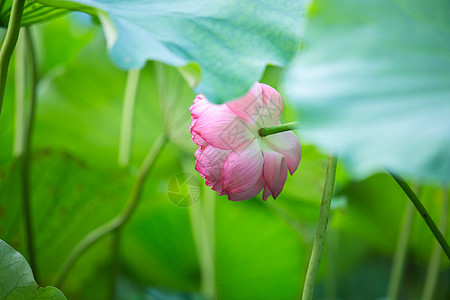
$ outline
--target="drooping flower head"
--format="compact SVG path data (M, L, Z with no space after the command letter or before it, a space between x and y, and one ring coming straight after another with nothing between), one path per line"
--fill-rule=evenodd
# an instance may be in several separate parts
M288 169L291 175L295 172L299 164L301 156L301 148L297 136L291 131L283 132L261 137L258 131L263 127L279 125L284 103L279 93L271 87L265 84L255 83L248 93L237 100L220 105L212 104L202 95L198 95L190 108L192 122L190 128L193 140L199 148L195 153L196 160L195 169L206 179L206 184L221 195L228 195L228 199L234 201L250 199L258 195L264 188L263 197L265 201L271 194L275 200L281 192L287 178Z

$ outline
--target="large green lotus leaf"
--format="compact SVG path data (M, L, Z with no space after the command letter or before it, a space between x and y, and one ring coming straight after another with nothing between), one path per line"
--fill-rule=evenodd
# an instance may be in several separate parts
M147 60L157 60L171 65L182 66L194 61L202 67L202 79L197 91L204 93L211 101L222 102L239 97L247 91L254 81L258 80L268 63L284 66L291 60L297 48L302 31L303 9L303 1L279 1L273 0L262 3L250 0L182 1L153 1L133 0L123 1L89 0L62 1L54 0L38 0L47 5L84 11L98 15L106 34L111 58L122 69L142 68Z
M49 287L41 288L36 282L33 277L33 273L30 267L24 257L5 242L0 239L0 297L5 300L22 299L30 299L51 300L66 299L62 292L54 287Z
M57 17L68 13L69 11L65 9L48 7L39 3L29 0L31 1L25 1L21 22L22 26L27 26L36 23L40 22L47 21L52 18L56 18ZM7 27L10 17L13 0L2 0L0 4L0 27Z
M395 1L381 0L362 1L352 0L318 0L311 5L304 48L287 74L285 81L287 92L300 113L301 137L318 145L323 149L334 149L345 162L349 172L360 179L386 167L390 168L411 178L441 182L450 180L450 20L448 16L450 2L445 0L428 2L399 0Z

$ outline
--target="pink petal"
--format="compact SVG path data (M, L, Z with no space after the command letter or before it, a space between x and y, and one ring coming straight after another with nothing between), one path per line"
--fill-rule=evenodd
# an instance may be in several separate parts
M207 146L207 145L206 141L201 138L201 136L196 133L197 132L192 131L192 139L197 146L199 147L203 147Z
M256 196L260 193L264 186L264 180L262 175L261 175L255 184L245 191L244 192L236 193L229 193L228 195L228 199L232 201L240 201L250 199Z
M241 118L237 116L225 105L210 105L200 116L193 125L191 129L192 134L196 133L202 137L207 143L217 148L225 150L232 150L251 140L255 135L249 127L248 123Z
M264 179L265 183L269 189L274 199L280 194L283 188L287 178L287 167L286 160L283 155L275 151L263 151L264 162L263 171Z
M291 175L295 172L299 164L301 157L301 148L300 143L297 136L291 131L283 132L267 136L261 139L271 148L276 151L280 153L284 156L286 160L287 166Z
M208 108L213 104L208 101L203 95L199 94L200 95L197 95L193 102L193 106L192 104L189 109L191 113L191 119L194 120L198 119L199 116Z
M262 198L263 198L264 201L267 201L268 197L272 195L268 186L265 184Z
M218 195L222 195L226 194L222 191L222 186L221 181L217 181L212 187L213 190L218 192L220 194Z
M198 94L193 101L194 104L198 102L199 101L204 100L207 98L202 94Z
M263 163L264 161L258 141L255 140L240 147L232 151L228 156L223 165L222 182L222 189L228 193L239 193L250 189L255 185L262 173Z
M201 147L199 148L195 151L195 155L194 153L196 159L198 159L198 158L202 152L203 148Z
M208 187L209 185L212 189L213 190L218 192L220 196L221 195L225 195L225 194L222 190L222 188L221 181L215 181L217 182L206 180L205 182Z
M262 109L262 91L260 83L255 83L247 93L239 99L226 103L227 107L235 114L245 120L251 124L255 124L260 117Z
M221 182L222 178L222 167L226 158L230 152L230 150L224 150L216 148L210 145L208 145L202 150L195 163L195 169L206 179L209 186L213 186L217 182Z
M280 94L273 88L265 84L261 84L262 92L262 97L263 105L261 115L261 126L273 126L279 124L283 110L283 101Z

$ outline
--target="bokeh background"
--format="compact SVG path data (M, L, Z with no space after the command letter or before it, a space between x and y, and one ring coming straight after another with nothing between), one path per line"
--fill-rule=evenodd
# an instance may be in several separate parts
M110 235L91 248L83 255L60 288L69 299L203 299L208 295L221 299L296 299L300 297L318 216L327 157L313 146L302 142L302 130L296 131L303 146L303 156L297 173L288 177L284 190L277 200L262 201L260 197L241 202L231 202L209 190L193 168L195 145L190 139L189 128L190 118L188 109L195 95L178 70L157 62L148 62L140 75L134 114L130 163L125 167L118 165L118 153L122 107L127 73L114 66L108 56L104 35L100 26L87 15L75 13L31 27L36 47L39 79L36 118L32 141L31 194L37 265L34 275L41 286L54 284L61 267L73 247L90 231L114 217L125 204L144 156L158 137L165 132L170 138L146 181L141 201L134 214L117 236ZM386 297L396 248L409 204L408 199L390 176L380 173L359 181L351 180L343 165L339 164L324 252L317 281L315 299L382 299ZM20 188L20 164L13 155L14 125L15 65L13 57L0 124L0 237L28 258ZM436 243L421 217L413 211L403 277L400 286L399 299L420 299L424 287L428 263ZM449 213L441 187L412 182L424 204L437 223ZM198 198L189 198L187 205L176 205L168 195L171 179L193 175L200 191ZM433 299L448 299L450 292L450 262L442 257ZM269 66L260 81L278 88L282 72L280 68ZM286 102L282 122L301 120L281 90ZM188 193L192 187L181 186L180 194Z

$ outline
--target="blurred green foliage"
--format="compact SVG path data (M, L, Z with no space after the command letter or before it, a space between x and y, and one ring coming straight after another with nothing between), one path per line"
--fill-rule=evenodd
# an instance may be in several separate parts
M117 162L121 114L126 74L112 65L106 51L106 41L100 28L91 24L85 15L72 14L34 27L33 32L38 50L39 76L37 114L33 138L33 154L31 183L34 233L36 238L37 278L42 286L53 284L68 253L88 232L117 214L126 201L138 167L153 142L165 130L171 138L146 182L141 202L132 218L120 232L117 257L113 253L117 243L111 235L84 253L61 288L68 299L107 299L114 293L118 299L198 299L202 287L200 262L191 223L189 208L176 207L167 197L167 186L172 177L186 171L185 164L192 165L194 148L189 135L189 107L194 94L177 70L159 63L149 62L141 72L135 110L130 167L120 168ZM258 198L242 202L231 202L222 196L215 199L214 243L215 261L215 287L218 299L297 299L301 292L318 215L327 158L311 145L303 145L303 159L297 172L287 180L284 190L278 199L265 202ZM316 295L318 299L376 299L385 297L392 259L407 199L392 179L384 173L359 181L350 180L344 167L339 165L336 186L336 197L332 211L322 264L320 268ZM0 238L28 257L25 243L18 161L12 156L14 122L14 76L10 75L0 122ZM419 298L424 280L426 267L434 240L421 218L416 213L413 225L406 264L407 270L400 291L402 300ZM433 219L439 219L442 197L438 187L423 187L421 196ZM450 263L443 258L435 299L447 299L449 294ZM268 67L261 81L276 85L280 82L280 68ZM295 109L287 104L282 122L297 120ZM302 129L297 133L302 141Z

